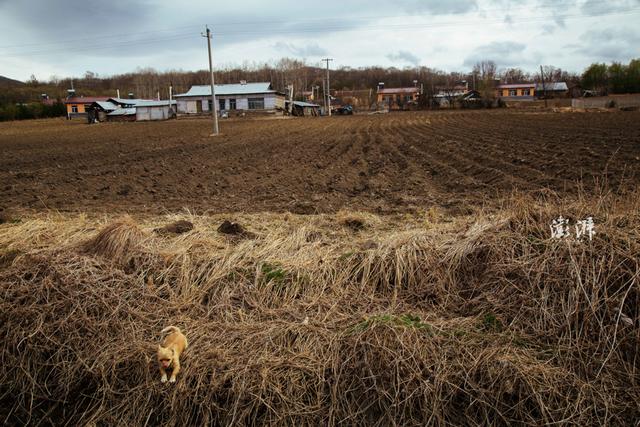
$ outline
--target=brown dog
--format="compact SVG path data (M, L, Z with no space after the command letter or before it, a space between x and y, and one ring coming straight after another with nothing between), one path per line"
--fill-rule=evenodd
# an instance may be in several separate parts
M166 369L171 368L172 372L169 382L176 382L176 377L180 370L180 362L179 358L182 352L187 348L188 344L186 337L181 333L180 329L174 326L170 326L165 328L161 331L162 333L171 332L164 340L162 345L158 345L158 350L157 357L159 365L159 369L162 375L161 379L162 383L167 382L167 376Z

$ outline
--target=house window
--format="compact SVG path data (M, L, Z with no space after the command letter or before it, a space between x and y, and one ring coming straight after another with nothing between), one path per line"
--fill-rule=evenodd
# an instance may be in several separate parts
M232 110L236 110L236 99L230 99L229 102L229 109Z
M250 110L253 109L264 109L264 98L248 98L248 107Z
M509 90L509 96L517 96L517 90L513 89L511 90Z
M72 105L71 108L71 112L74 113L78 113L78 106L76 105Z
M525 96L530 96L530 89L523 89L522 91L522 95Z
M219 99L219 109L220 111L225 110L225 99Z

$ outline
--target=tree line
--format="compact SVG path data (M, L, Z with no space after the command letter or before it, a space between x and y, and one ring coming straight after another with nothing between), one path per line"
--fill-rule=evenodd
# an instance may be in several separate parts
M134 72L110 76L101 76L96 72L88 71L80 78L61 78L53 75L48 81L39 81L33 76L26 82L19 84L7 81L0 81L0 120L7 120L38 117L47 117L51 114L65 115L64 107L34 106L44 94L61 102L67 95L67 89L73 87L78 95L89 96L116 96L117 89L124 98L131 92L135 98L153 99L159 95L163 100L169 98L169 86L173 86L173 94L185 92L193 85L208 84L210 75L207 70L192 71L174 70L160 72L152 68L139 68ZM542 75L538 72L530 73L519 68L510 68L499 70L494 61L483 61L476 64L470 72L447 72L424 66L403 68L370 66L357 68L343 67L331 70L331 90L348 90L375 89L379 82L384 82L386 87L403 87L419 85L427 96L436 92L438 88L451 87L465 80L470 89L477 89L485 98L492 98L496 82L507 83L540 82ZM310 91L312 86L317 86L322 94L326 71L320 63L311 64L297 59L285 58L267 63L249 62L216 70L215 77L217 84L236 83L242 80L253 82L262 81L272 82L274 89L284 91L287 85L293 84L296 98L301 99L303 91ZM640 92L640 59L634 59L626 65L619 63L590 65L581 75L552 66L545 66L542 71L546 82L565 81L569 86L596 91L598 94Z
M593 90L600 94L607 94L640 93L640 59L633 59L626 65L618 62L614 62L609 65L602 63L595 63L589 66L582 75L582 84L585 89Z

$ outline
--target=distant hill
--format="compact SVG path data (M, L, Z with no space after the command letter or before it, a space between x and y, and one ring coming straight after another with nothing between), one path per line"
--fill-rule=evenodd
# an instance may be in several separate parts
M2 76L0 76L0 86L5 87L15 87L24 86L25 84L24 82L12 79Z

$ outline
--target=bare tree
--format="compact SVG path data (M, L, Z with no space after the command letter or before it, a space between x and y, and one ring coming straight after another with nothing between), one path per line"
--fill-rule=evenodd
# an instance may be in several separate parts
M478 90L483 98L486 100L491 100L495 98L495 87L497 71L497 67L495 61L483 61L479 62L475 65L473 70L474 74L478 76L479 80L477 84Z

